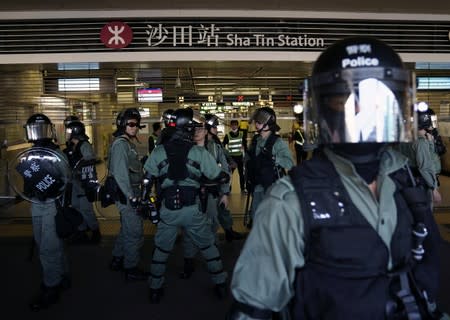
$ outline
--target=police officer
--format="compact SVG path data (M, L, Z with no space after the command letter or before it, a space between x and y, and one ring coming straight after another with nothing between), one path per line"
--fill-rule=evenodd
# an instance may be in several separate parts
M247 154L246 166L247 172L247 189L251 194L253 199L250 211L250 219L249 227L254 218L255 211L261 201L263 200L265 191L278 179L285 174L285 170L290 170L294 164L292 155L287 144L276 133L280 128L276 122L276 116L274 110L269 107L263 107L256 110L250 119L255 122L257 134L253 138Z
M42 272L42 282L39 293L33 299L30 306L34 312L48 307L58 301L61 290L69 288L71 284L68 265L64 250L63 241L56 233L55 217L57 212L57 202L62 194L70 176L70 170L64 155L53 141L55 137L54 126L46 115L38 113L31 116L24 125L27 140L34 145L28 152L35 153L39 156L28 157L32 163L22 160L16 169L24 177L24 194L31 202L31 213L34 239L38 249Z
M435 147L435 151L439 157L443 156L446 152L446 147L438 130L438 121L437 116L433 110L433 109L429 108L428 110L430 114L431 118L431 130L428 132L433 135Z
M139 111L135 108L127 108L119 113L116 120L116 131L112 134L116 137L111 146L109 152L108 174L113 176L121 192L117 196L115 203L120 212L121 227L112 252L113 258L110 264L110 268L115 271L124 270L126 280L132 281L145 280L147 276L138 266L140 259L140 250L143 244L143 221L141 216L137 214L136 209L140 192L139 188L143 175L142 166L137 152L135 143L139 129L143 127L140 125L141 117Z
M230 183L225 183L220 185L207 180L203 180L200 190L202 211L206 214L211 224L212 232L216 235L220 223L225 233L225 239L229 242L236 240L242 239L244 236L232 229L233 222L231 214L228 208L229 203ZM227 159L222 146L217 136L217 127L219 123L218 117L212 114L205 114L204 127L196 128L193 139L196 145L205 147L213 157L221 169L229 174L230 172ZM194 258L198 251L198 249L189 237L186 235L183 239L184 257L184 269L181 278L188 279L194 270Z
M438 189L437 170L438 170L436 160L434 149L434 139L432 134L427 132L432 128L431 115L427 107L425 110L418 110L417 115L418 121L418 135L417 140L412 143L398 145L399 151L408 157L410 166L413 174L421 185L430 190L430 198L436 203L441 203L441 196Z
M300 121L297 121L296 126L295 124L293 135L294 147L296 155L296 162L298 166L300 164L307 159L307 153L304 149L304 142L305 142L302 130L300 123Z
M214 200L210 202L217 204L216 210L217 212L216 216L225 233L225 238L229 243L233 240L239 240L244 238L243 235L233 230L233 221L230 210L228 209L230 189L230 183L219 185L219 197L213 192L208 192L208 195L214 197ZM218 131L219 119L216 115L210 114L205 114L205 123L204 125L207 132L205 143L205 147L214 158L216 162L222 169L222 170L231 174L228 158L226 152L223 148L218 137Z
M436 176L438 187L440 186L439 176L441 172L442 168L441 161L441 157L446 151L446 147L438 131L437 115L435 113L431 108L427 108L430 115L431 121L431 126L427 130L427 132L430 136L429 140L430 144L430 151L432 156L432 160L434 164Z
M230 130L225 136L222 143L224 147L226 147L229 155L233 160L236 163L238 171L241 193L246 193L245 185L244 166L243 157L246 152L247 146L243 131L239 130L239 124L238 120L230 120ZM232 175L233 173L236 168L232 168Z
M231 288L235 301L229 315L229 319L271 319L273 312L280 312L282 318L289 311L291 319L419 319L419 313L434 312L432 303L427 307L423 301L435 298L438 284L436 255L439 243L438 230L428 206L424 190L414 184L408 173L406 158L387 144L414 139L414 131L411 112L412 90L409 71L405 69L399 56L386 44L368 37L356 37L338 41L323 52L314 64L309 92L312 105L306 105L304 121L318 129L321 146L313 155L312 159L293 169L288 176L276 182L258 208L253 227L234 269ZM423 243L423 232L413 235L412 227L425 224L429 234ZM316 139L308 134L314 131L305 130L307 143ZM423 315L422 319L431 319Z
M79 231L70 238L70 243L89 243L96 244L100 242L101 238L101 234L98 221L93 208L92 202L95 201L95 191L97 176L96 177L95 163L96 157L91 144L88 142L89 138L86 134L85 126L81 121L73 120L69 122L65 121L66 129L66 148L64 152L68 158L70 166L73 172L72 187L72 195L71 202L72 206L82 214L84 221L79 227ZM90 239L87 231L88 227L92 232ZM88 187L93 185L93 189Z
M146 174L142 188L145 194L148 194L154 179L158 179L161 186L161 210L160 214L161 220L158 225L155 237L155 244L151 267L151 274L149 278L150 298L151 303L158 303L163 295L164 274L167 260L176 239L178 229L182 227L186 234L200 250L207 262L208 270L215 285L214 289L217 296L221 299L226 293L226 282L227 275L223 268L221 258L215 243L215 236L211 231L211 226L205 214L200 211L199 204L199 182L202 175L209 179L217 179L218 183L228 183L229 175L220 169L213 158L205 148L193 145L192 136L194 132L193 114L192 109L186 109L177 109L174 113L176 129L166 143L157 146L152 153L144 166ZM147 198L143 194L142 198Z

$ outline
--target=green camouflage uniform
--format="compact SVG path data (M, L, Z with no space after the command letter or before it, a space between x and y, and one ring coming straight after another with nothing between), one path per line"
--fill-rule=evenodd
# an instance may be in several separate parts
M140 194L140 186L143 176L142 166L135 145L124 135L116 138L112 144L109 153L109 174L113 176L126 199L126 204L116 200L116 205L120 212L121 220L121 226L112 253L114 257L124 257L123 267L127 269L137 267L140 259L140 249L143 244L143 221L141 216L136 213L136 209L132 208L130 202L130 198L138 197Z

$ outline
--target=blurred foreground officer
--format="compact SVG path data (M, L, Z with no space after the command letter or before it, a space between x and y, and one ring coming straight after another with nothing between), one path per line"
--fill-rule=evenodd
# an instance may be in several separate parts
M143 221L141 216L137 214L136 209L140 192L139 188L143 175L142 165L137 152L135 143L139 129L141 128L140 122L141 118L139 111L135 108L128 108L119 113L116 120L117 130L112 134L116 137L110 148L109 155L108 175L113 176L119 188L119 193L115 203L120 212L121 227L112 252L113 258L109 267L115 271L124 270L126 280L134 281L137 280L145 280L147 277L144 272L137 268L140 260L140 250L143 244Z
M29 118L25 126L27 140L34 145L19 156L18 164L15 169L23 178L23 197L31 202L31 210L34 239L38 249L43 277L39 293L30 304L31 310L36 311L46 308L58 301L61 289L66 289L70 286L70 282L68 266L64 251L63 240L57 236L55 218L57 211L57 203L64 192L70 176L70 168L64 155L53 141L55 136L54 131L54 126L46 115L37 113Z
M251 227L251 221L253 221L256 209L263 199L268 188L278 179L285 175L286 170L290 170L294 165L292 155L287 144L276 133L280 128L276 122L276 116L274 110L269 107L263 107L256 110L250 119L255 122L255 126L257 133L253 138L248 152L246 161L247 181L247 190L252 197L252 202L250 212L250 222L248 226Z
M200 250L207 263L208 270L215 285L215 293L220 299L226 295L226 282L227 274L224 272L220 255L215 243L215 236L211 230L211 225L206 216L199 208L199 182L202 175L211 180L216 180L220 183L228 183L229 175L221 170L213 158L204 147L194 145L192 139L194 132L193 113L191 109L179 109L174 112L176 129L167 142L157 146L151 154L144 167L146 174L142 188L143 192L142 198L145 202L150 192L154 179L158 179L161 186L161 192L160 196L161 206L160 219L155 236L155 243L151 267L151 274L149 278L150 294L150 301L158 304L163 294L164 275L168 257L172 249L177 236L178 229L182 227L185 233Z
M415 187L408 171L406 158L389 147L389 143L412 141L415 134L411 117L413 91L410 72L405 69L399 56L386 44L371 38L360 37L341 40L323 52L314 65L311 80L311 96L305 110L305 123L318 129L321 146L314 154L312 159L293 169L288 176L276 182L258 208L254 225L235 267L231 287L235 301L229 315L229 319L271 319L273 312L281 312L280 317L292 319L435 319L436 311L435 300L439 281L438 256L439 234L427 202L426 189ZM306 129L306 142L316 140L307 133L315 131Z
M96 183L97 177L95 167L95 163L96 157L91 144L89 143L84 124L79 121L72 121L66 125L66 148L64 152L69 159L69 163L73 173L72 188L72 197L71 202L72 206L82 214L84 221L79 228L79 232L69 239L71 243L90 243L95 244L99 243L101 239L101 235L97 218L94 211L92 202L95 201L95 190L89 188L89 183ZM87 233L88 227L92 232L90 239Z

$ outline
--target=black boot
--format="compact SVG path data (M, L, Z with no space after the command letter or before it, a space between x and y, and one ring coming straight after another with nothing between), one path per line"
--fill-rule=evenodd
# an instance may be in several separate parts
M215 295L221 300L225 298L228 294L228 289L226 283L224 282L225 283L216 284L214 288Z
M194 259L192 258L184 258L184 265L183 272L179 275L181 279L189 279L194 271L195 271L194 263Z
M150 303L154 304L158 304L163 296L164 294L164 290L163 288L153 289L151 288L149 291L149 297Z
M100 243L101 239L101 237L102 237L99 229L95 229L97 230L92 230L92 235L90 241L91 244L96 244Z
M225 238L227 242L231 242L234 240L240 240L244 239L244 235L235 231L231 228L229 229L225 229Z
M126 268L125 271L125 279L128 281L142 281L147 279L149 275L149 274L141 270L136 267L132 267L134 268Z
M124 267L123 266L123 262L124 258L123 257L119 257L113 256L112 260L111 261L109 266L110 270L115 271L123 271Z
M38 295L34 298L30 304L30 307L32 311L37 311L48 308L50 305L54 304L58 301L59 297L59 286L49 287L46 286L42 284L41 289Z

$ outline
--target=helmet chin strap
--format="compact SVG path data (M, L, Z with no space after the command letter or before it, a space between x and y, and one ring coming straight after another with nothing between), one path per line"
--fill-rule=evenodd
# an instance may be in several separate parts
M271 131L270 127L266 124L264 124L264 126L260 129L255 131L259 132L257 133L260 134L262 133L260 132L264 132ZM263 129L266 127L267 125L267 129Z

